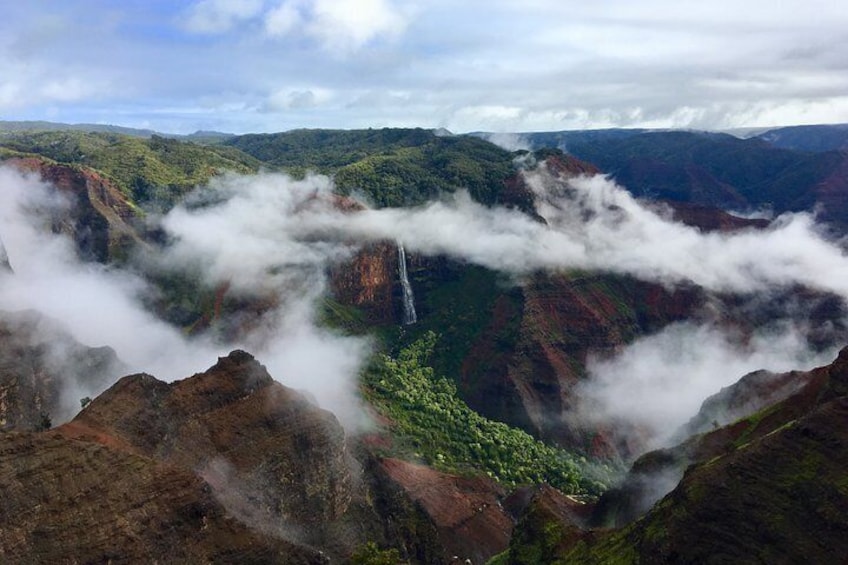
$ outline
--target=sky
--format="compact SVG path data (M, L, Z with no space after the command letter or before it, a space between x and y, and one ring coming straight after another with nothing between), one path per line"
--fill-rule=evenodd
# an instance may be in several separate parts
M32 0L3 3L0 20L0 119L114 124L173 133L213 130L237 133L283 131L298 128L443 127L458 133L472 131L516 132L615 127L676 127L706 129L848 122L848 10L838 0L641 0L521 0L452 1L438 0L124 0Z

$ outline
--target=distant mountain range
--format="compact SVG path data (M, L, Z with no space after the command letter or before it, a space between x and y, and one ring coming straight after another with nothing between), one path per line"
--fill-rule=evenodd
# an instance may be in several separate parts
M212 131L199 130L191 134L179 134L163 133L148 129L133 128L115 125L82 123L78 124L73 124L45 121L0 121L0 132L26 132L71 131L97 133L115 133L135 137L148 138L154 135L179 139L209 141L231 137L235 134Z
M620 128L535 132L517 132L506 134L512 137L525 143L532 149L539 149L544 147L557 148L567 152L572 152L572 147L584 144L620 140L647 133L658 134L676 132L680 133L684 132L708 138L720 138L723 134L742 139L755 139L764 141L773 146L784 149L817 152L848 149L848 124L824 124L767 128L741 128L712 131L705 130L671 129ZM469 134L486 139L494 139L505 134L488 132L474 132Z
M532 149L555 148L595 165L638 197L701 204L747 213L764 210L773 214L817 210L821 220L843 227L848 225L848 140L848 125L803 126L772 129L744 139L725 133L705 131L616 129L554 132L520 133L513 136ZM482 138L490 138L489 134L474 134Z
M848 124L821 124L819 125L783 126L768 128L739 128L712 131L704 130L649 129L641 128L619 128L509 133L527 142L534 149L546 147L568 151L570 144L619 139L652 132L687 131L707 136L724 133L743 139L760 139L778 148L817 152L844 149L848 149ZM140 128L134 128L115 125L82 123L74 124L45 121L0 121L0 132L43 131L74 131L98 133L116 133L136 137L148 138L154 135L200 142L214 142L236 137L237 134L215 131L199 130L190 134L176 134ZM473 132L464 134L489 140L494 134L490 132ZM455 135L442 127L432 130L438 136L450 136Z

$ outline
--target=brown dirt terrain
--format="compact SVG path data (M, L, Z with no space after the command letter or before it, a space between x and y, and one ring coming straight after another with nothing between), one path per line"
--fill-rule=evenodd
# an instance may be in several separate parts
M262 563L323 563L319 553L253 531L228 515L203 481L190 471L94 443L70 439L56 432L0 434L0 484L4 485L0 513L0 560L7 563L95 563L174 562L195 563L218 562Z
M382 470L395 485L403 490L416 507L422 511L434 525L438 542L444 549L444 556L457 557L460 562L470 559L474 563L482 563L507 548L513 527L513 519L500 504L506 493L495 483L485 477L460 477L443 473L428 467L393 459L385 459L380 462Z

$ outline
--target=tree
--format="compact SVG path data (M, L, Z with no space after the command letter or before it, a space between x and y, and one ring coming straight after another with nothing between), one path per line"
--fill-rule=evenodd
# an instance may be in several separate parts
M401 561L399 550L393 548L381 550L374 541L369 541L356 549L351 556L350 562L355 565L398 565L406 562Z

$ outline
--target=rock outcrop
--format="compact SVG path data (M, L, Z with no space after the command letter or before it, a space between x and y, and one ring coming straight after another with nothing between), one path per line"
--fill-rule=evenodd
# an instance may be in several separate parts
M62 214L52 218L52 227L55 232L67 234L75 243L78 253L82 259L104 262L125 257L132 246L142 242L134 226L139 214L130 199L109 180L99 173L88 168L53 163L41 158L11 158L4 163L24 172L34 173L66 196L71 204Z
M396 305L399 301L398 292L398 268L397 249L394 243L383 242L367 246L346 263L333 268L330 273L330 282L332 294L340 303L358 308L363 314L367 323L378 325L397 323Z
M585 521L585 505L570 498L550 487L543 485L530 494L530 498L524 507L513 537L510 542L509 550L500 559L506 558L510 564L532 565L548 562L552 557L580 540L583 535L583 525Z
M91 348L77 342L56 323L33 311L18 312L0 312L0 431L24 431L48 428L53 424L59 424L68 420L79 410L81 397L98 393L111 383L124 370L113 349L107 347Z

